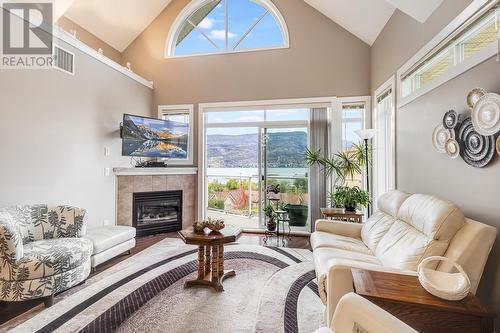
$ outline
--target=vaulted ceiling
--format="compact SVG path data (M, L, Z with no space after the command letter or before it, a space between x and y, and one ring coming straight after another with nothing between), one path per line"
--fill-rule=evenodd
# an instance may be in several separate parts
M439 7L443 0L303 0L307 3L362 40L367 44L372 45L396 9L398 9L422 23Z
M56 18L64 15L121 52L144 30L172 0L54 0ZM303 0L308 4L371 46L397 8L420 22L424 22L444 0Z

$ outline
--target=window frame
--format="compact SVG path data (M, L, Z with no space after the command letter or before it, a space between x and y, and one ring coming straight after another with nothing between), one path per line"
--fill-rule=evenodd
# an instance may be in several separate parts
M397 108L402 107L423 95L429 92L483 62L495 56L498 50L495 42L457 64L452 65L450 69L424 86L403 97L403 77L411 70L427 60L440 53L437 49L447 41L471 28L487 11L495 6L497 2L496 0L474 0L471 4L443 29L429 42L402 66L398 69L396 77L397 82L396 86Z
M378 107L378 98L390 90L391 94L391 128L386 130L390 130L391 142L385 142L385 158L391 169L385 171L385 180L388 185L388 190L397 188L397 166L396 162L397 156L397 128L397 109L396 104L397 100L396 79L393 74L389 79L378 87L374 92L372 106L372 128L377 130L377 135L373 138L374 150L371 184L372 191L373 211L377 210L377 198L384 193L379 193L380 186L378 176L379 176L378 157L379 157L376 151L378 143L376 138L379 134L377 123L379 110ZM391 149L388 156L387 148Z
M194 135L194 104L180 104L178 105L158 105L158 119L163 119L163 115L174 114L185 114L189 115L189 126L188 149L188 159L174 159L162 158L161 160L166 162L169 165L193 165L194 161L194 148L193 148L195 140Z
M175 55L176 42L179 34L185 22L193 13L204 5L212 0L193 0L180 12L171 27L167 37L165 45L164 58L167 59L181 58L202 56L217 55L263 51L286 49L290 48L290 41L288 28L285 20L281 13L271 0L258 0L257 2L266 9L267 9L276 21L282 33L284 44L283 46L258 48L237 50L228 50L205 53L201 53L182 55Z

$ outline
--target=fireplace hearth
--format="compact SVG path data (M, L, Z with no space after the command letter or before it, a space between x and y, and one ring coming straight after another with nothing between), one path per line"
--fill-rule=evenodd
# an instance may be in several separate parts
M133 217L132 222L137 231L138 236L150 235L167 232L178 231L182 229L182 191L161 191L157 192L145 192L133 193Z

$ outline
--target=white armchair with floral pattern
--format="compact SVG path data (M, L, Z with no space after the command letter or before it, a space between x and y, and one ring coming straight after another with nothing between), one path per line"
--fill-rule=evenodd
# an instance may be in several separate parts
M0 208L0 301L20 301L45 297L45 306L50 306L53 301L53 295L83 282L88 276L91 269L90 262L93 246L91 241L83 237L85 232L84 209L67 206L28 205Z

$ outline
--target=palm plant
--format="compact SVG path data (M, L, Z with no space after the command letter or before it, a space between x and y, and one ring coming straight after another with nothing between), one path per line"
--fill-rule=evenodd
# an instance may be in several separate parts
M327 176L334 176L334 181L333 188L329 195L329 200L332 207L345 208L349 210L355 209L358 205L366 207L370 202L370 198L369 193L356 186L350 187L346 185L348 180L353 180L357 174L362 174L367 159L370 164L371 162L372 149L369 147L367 157L364 142L357 143L359 144L354 144L351 150L339 152L329 157L322 154L320 150L316 151L307 150L306 155L306 160L309 166L318 165L324 170Z

